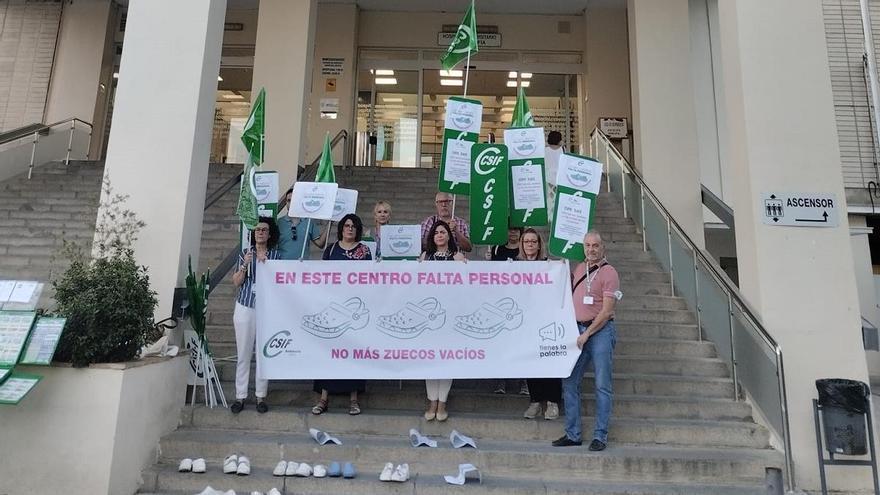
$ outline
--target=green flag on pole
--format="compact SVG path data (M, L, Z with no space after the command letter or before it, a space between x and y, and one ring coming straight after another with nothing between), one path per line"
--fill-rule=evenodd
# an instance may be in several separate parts
M265 135L265 89L261 89L253 105L242 134L241 139L248 153L241 180L239 201L236 212L245 226L251 230L256 227L258 220L258 208L254 180L256 169L263 163Z
M252 106L249 117L245 124L241 139L246 149L250 154L254 155L254 161L258 167L263 163L264 159L265 116L265 89L262 87Z
M467 58L470 54L478 52L476 20L473 0L464 16L452 42L444 55L441 59L441 65L444 70L450 70L455 67L458 63Z
M254 229L258 222L258 208L254 183L254 177L257 167L254 162L252 153L249 153L245 165L241 180L239 201L236 212L240 218L242 223L250 230Z
M517 98L513 113L512 121L510 126L511 128L522 127L534 127L534 121L527 102L525 92L523 87L519 87Z
M315 180L315 182L320 182L335 183L336 181L334 168L332 160L329 131L325 136L322 154L320 160Z

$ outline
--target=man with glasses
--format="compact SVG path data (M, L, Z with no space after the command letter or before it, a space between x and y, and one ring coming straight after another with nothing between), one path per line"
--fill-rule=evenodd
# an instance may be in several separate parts
M327 233L326 229L322 229L320 223L312 219L301 219L288 216L288 210L283 213L279 213L277 221L280 236L277 248L281 259L290 260L309 259L311 244L322 250L326 246ZM289 208L292 192L292 188L286 192L285 201L281 206Z
M438 220L442 220L448 224L451 230L457 246L460 251L471 252L472 245L469 239L469 227L465 220L452 214L452 208L453 198L451 194L443 192L438 192L435 197L436 214L428 217L421 222L422 248L423 251L427 250L427 237L431 229Z

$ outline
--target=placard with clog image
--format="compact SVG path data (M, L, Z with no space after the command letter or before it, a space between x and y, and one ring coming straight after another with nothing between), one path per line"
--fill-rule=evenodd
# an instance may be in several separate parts
M314 182L296 182L294 185L288 216L303 218L311 218L323 220L330 220L333 216L338 188L338 184L334 183Z
M382 226L380 239L380 250L383 259L392 260L417 259L421 253L421 225L416 224L412 225L386 225Z
M552 226L548 248L552 255L576 261L584 260L583 245L583 237L589 230L593 220L602 176L602 164L592 158L566 153L560 157L557 178L556 204L554 209Z
M504 141L509 151L508 155L510 167L510 225L518 227L539 226L546 226L548 222L548 212L546 202L546 179L544 169L544 129L540 127L511 128L504 131Z
M36 317L36 313L32 311L5 311L0 311L0 366L13 366L18 363L22 351L28 339Z
M18 404L34 387L43 378L38 375L19 373L12 373L0 386L0 404Z
M34 324L30 336L20 360L20 364L41 365L50 365L66 323L66 318L43 317L39 317Z
M476 245L501 245L507 242L509 203L509 185L510 177L507 157L508 153L507 145L494 144L476 144L471 148L472 157L470 207L470 241Z
M450 97L446 103L446 109L439 177L438 182L438 191L455 194L468 195L470 190L470 170L471 146L478 141L482 120L482 113L483 107L481 101L459 97Z
M255 171L253 178L253 192L257 201L257 212L259 217L265 217L276 218L279 210L278 206L279 190L279 175L277 171ZM245 246L249 241L250 232L244 224L240 222L241 246Z
M336 201L335 199L333 214L331 218L332 221L339 222L345 215L356 212L358 196L358 190L340 188L337 190Z

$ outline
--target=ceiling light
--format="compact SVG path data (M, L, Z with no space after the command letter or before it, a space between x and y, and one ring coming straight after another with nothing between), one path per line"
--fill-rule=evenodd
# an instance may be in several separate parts
M517 81L513 80L509 80L506 82L506 86L511 88L515 88L517 85Z
M463 86L463 81L460 79L441 79L440 82L441 86Z
M523 72L521 75L522 78L525 79L529 79L532 77L532 73Z
M517 74L519 74L515 71L510 71L508 75L509 78L513 79L517 78Z
M231 94L224 94L223 93L222 98L226 99L243 100L244 98L243 96L238 94L233 93Z
M461 70L440 70L439 73L441 77L462 77L463 75L463 71Z
M530 82L528 81L522 81L520 85L525 88L529 87L530 86Z
M219 81L217 82L221 82L225 79L221 78L223 77L218 75L217 80Z
M375 71L375 74L379 76L391 76L395 75L393 70L388 70L380 69Z
M379 77L375 78L375 84L380 85L396 85L397 83L397 79L392 77Z
M382 97L383 102L390 103L396 103L401 102L404 100L402 98L398 97Z

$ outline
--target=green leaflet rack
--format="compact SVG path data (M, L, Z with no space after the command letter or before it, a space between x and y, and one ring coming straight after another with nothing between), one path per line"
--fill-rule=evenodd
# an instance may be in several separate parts
M34 321L36 317L36 313L32 311L0 311L0 366L11 368L17 364L32 329Z
M38 375L20 373L12 373L0 386L0 404L18 404L36 385L43 378Z
M19 362L23 364L47 366L51 364L54 355L66 323L66 318L44 317L39 317L34 325L29 338Z

